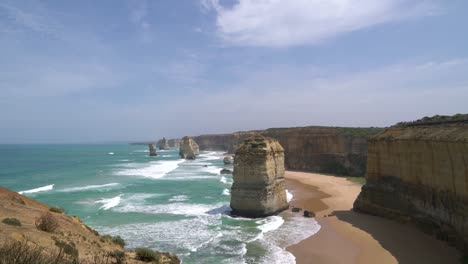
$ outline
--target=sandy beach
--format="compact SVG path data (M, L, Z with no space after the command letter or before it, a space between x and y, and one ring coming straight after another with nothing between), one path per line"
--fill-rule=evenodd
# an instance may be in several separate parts
M287 187L294 195L291 205L315 212L317 221L321 226L320 232L286 249L296 256L297 264L351 264L355 263L362 264L380 264L401 263L406 264L422 263L441 264L460 263L460 256L458 251L444 243L426 234L414 227L379 217L352 212L353 203L360 191L362 185L349 181L345 178L312 173L294 172L286 171Z

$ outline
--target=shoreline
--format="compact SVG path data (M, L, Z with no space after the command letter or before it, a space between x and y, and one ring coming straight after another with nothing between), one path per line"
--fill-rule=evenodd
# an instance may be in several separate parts
M314 212L321 228L317 233L294 245L288 247L287 250L295 256L297 264L353 264L370 264L379 263L383 264L406 263L430 263L434 264L441 263L460 263L460 254L456 249L449 247L446 243L424 233L415 227L379 217L357 213L351 210L354 202L361 189L361 185L350 181L343 177L339 177L312 173L287 171L285 175L287 188L294 195L290 205Z

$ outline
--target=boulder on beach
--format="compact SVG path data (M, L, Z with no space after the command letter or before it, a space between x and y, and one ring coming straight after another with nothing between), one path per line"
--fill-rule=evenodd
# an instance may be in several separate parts
M233 184L231 190L231 198L230 205L232 209L232 214L245 217L262 217L276 214L288 208L285 185L284 174L284 150L277 140L258 135L248 139L239 147L234 158Z
M234 159L233 158L232 156L227 156L223 158L223 160L224 164L228 165L229 164L233 164Z
M199 153L199 147L198 145L191 137L185 136L180 143L180 145L179 154L181 158L190 160L194 160Z
M149 156L157 156L156 150L153 144L149 144Z

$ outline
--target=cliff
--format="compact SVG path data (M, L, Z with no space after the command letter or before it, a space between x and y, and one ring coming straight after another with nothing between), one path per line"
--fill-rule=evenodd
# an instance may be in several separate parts
M430 124L419 121L412 123L400 123L399 126L392 127L369 139L367 181L354 205L354 210L400 220L416 223L426 231L452 243L468 254L468 122L435 122L431 120Z
M363 176L366 170L367 150L367 138L380 132L382 128L351 128L329 127L298 127L294 128L273 128L265 130L238 132L230 134L208 135L202 135L193 138L199 145L201 150L220 150L234 153L242 141L256 134L260 134L272 138L277 139L284 148L285 152L285 167L290 170L307 171L314 172L327 173L339 175Z
M38 264L59 263L63 264L82 263L102 264L107 263L127 263L131 264L144 263L136 259L136 253L123 249L124 241L119 237L101 236L98 232L87 226L77 217L67 215L58 208L53 208L34 200L4 188L0 187L0 263L34 263ZM166 253L157 253L162 261L156 263L175 264L181 263L176 256Z
M275 214L288 208L288 204L286 198L284 175L284 150L277 140L260 136L256 136L244 141L244 142L237 151L234 160L233 183L231 190L231 200L230 205L232 209L232 214L247 217L262 217Z
M180 144L179 154L181 158L191 160L196 159L196 157L199 153L199 147L197 143L190 137L186 136L182 140Z

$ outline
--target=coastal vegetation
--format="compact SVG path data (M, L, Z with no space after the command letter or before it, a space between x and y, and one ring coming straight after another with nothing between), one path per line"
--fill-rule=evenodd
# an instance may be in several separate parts
M2 220L2 223L13 226L21 226L21 222L18 219L14 218L6 218Z
M41 216L36 219L35 224L36 228L42 231L48 232L52 232L56 230L58 228L59 224L57 220L51 213L47 212L48 213L43 213Z
M406 122L400 122L395 125L398 127L407 127L425 125L432 125L448 123L468 122L468 114L456 114L451 116L441 115L437 115L430 117L424 117L420 119L414 121Z
M148 248L138 248L135 250L136 254L136 259L146 262L148 262L157 261L158 257L158 253Z
M53 206L49 208L49 211L52 212L57 213L61 213L59 214L65 213L65 212L64 208L56 206Z

